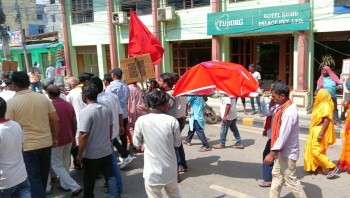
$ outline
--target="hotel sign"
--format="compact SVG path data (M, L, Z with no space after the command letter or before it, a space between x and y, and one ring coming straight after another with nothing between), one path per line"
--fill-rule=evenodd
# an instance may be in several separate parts
M280 32L291 31L310 30L310 6L309 2L304 4L295 4L291 5L262 8L247 10L241 10L225 12L211 13L207 14L207 34L210 35L237 34L251 33L268 32Z

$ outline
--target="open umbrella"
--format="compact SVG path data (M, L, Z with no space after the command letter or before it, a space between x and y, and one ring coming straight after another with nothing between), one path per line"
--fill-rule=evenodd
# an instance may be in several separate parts
M216 89L228 95L238 97L248 97L251 92L256 92L258 88L258 84L250 72L241 65L234 63L225 62L217 61L208 61L197 64L187 71L179 80L176 84L173 94L174 96L189 95L213 95Z

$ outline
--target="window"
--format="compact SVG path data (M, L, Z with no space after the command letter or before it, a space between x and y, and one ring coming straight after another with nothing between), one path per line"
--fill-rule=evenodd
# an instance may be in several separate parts
M230 0L230 3L234 3L246 1L252 1L250 0Z
M50 4L55 4L55 0L50 0Z
M40 12L40 15L38 12L37 16L37 20L43 20L43 16Z
M56 18L55 15L51 15L52 22L56 22Z
M72 16L72 23L75 24L85 23L94 21L93 12L93 0L71 0Z
M137 15L145 15L152 14L152 2L149 0L124 0L122 1L121 2L121 10L128 13L128 17L129 16L129 12L131 8Z
M44 33L45 27L44 25L39 25L38 27L38 31L39 35L40 33Z
M188 9L193 8L206 6L210 6L210 0L168 0L168 6L174 6L176 10L183 9Z
M99 76L98 59L97 54L83 54L83 68L84 72L89 72L95 74L97 76Z

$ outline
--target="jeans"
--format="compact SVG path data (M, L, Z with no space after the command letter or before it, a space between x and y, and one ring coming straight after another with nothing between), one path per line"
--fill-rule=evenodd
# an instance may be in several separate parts
M189 142L191 142L194 135L194 132L196 132L199 139L201 140L203 147L209 148L210 147L204 132L203 128L201 128L197 120L194 120L193 129L195 130L188 132L188 136L186 137L186 141Z
M52 168L56 174L60 179L60 185L65 189L69 189L74 192L80 188L80 187L75 180L71 177L69 173L70 159L70 152L72 144L73 143L69 143L60 147L52 148L52 153L51 160Z
M84 198L93 198L94 196L94 191L95 181L100 170L103 174L106 179L107 178L109 193L109 197L112 198L119 198L119 193L112 189L117 189L115 173L114 175L113 171L113 167L112 156L111 154L102 158L94 159L83 158L84 170L83 182L84 184Z
M116 178L116 182L117 188L119 195L122 191L123 186L122 182L122 178L120 170L118 165L117 162L113 146L112 147L112 158L113 168L113 172ZM105 178L106 180L108 179L106 178Z
M31 198L30 184L29 183L28 179L26 179L26 180L19 184L10 188L2 190L0 190L0 197L3 198L13 198L11 197L20 198Z
M184 148L183 149L183 144L181 143L180 147L175 148L176 152L177 159L178 165L179 168L183 168L187 169L188 167L186 162ZM179 123L180 127L180 132L182 132L182 131L185 126L186 122L186 118L184 117L177 119Z
M28 175L28 177L30 184L31 194L37 198L46 198L46 187L49 173L50 169L51 155L51 147L45 147L47 148L43 148L29 151L24 151L23 154L24 161L26 166L26 170Z
M258 106L258 112L260 113L263 111L261 109L260 96L256 96L255 98ZM254 97L250 97L250 101L253 113L254 112L255 112Z
M263 163L263 180L266 181L272 181L272 173L273 165L274 163L267 165ZM271 139L269 139L266 144L265 148L263 152L263 161L265 158L270 152Z
M332 97L332 98L334 105L334 112L333 110L334 118L334 123L340 123L339 114L337 106L337 101L336 97Z
M31 90L34 92L36 92L36 87L39 91L39 93L43 93L42 92L41 82L39 80L38 82L32 83L31 84Z
M221 122L220 140L220 144L223 145L225 145L228 129L230 128L231 132L232 131L237 143L242 144L241 138L237 127L236 124L236 120L238 119L233 119L235 120L227 120L226 123Z
M124 149L124 148L119 142L117 138L114 138L112 142L114 147L115 147L121 156L123 158L124 158L128 157L129 153L128 151Z

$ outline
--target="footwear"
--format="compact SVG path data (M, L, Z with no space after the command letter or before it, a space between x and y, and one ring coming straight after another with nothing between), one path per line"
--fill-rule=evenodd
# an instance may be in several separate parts
M235 143L232 147L233 148L240 149L244 149L244 148L243 144L239 143Z
M80 193L81 194L83 191L83 190L80 186L80 188L71 194L71 197L73 198L74 197L78 197Z
M337 174L339 170L337 166L334 170L330 171L329 172L326 177L328 179L333 179L336 174Z
M184 140L182 141L183 145L191 146L191 142L186 142L188 141Z
M188 170L188 168L180 168L179 167L178 172L187 172Z
M269 182L263 181L259 183L259 186L264 188L267 187L271 187L271 181Z
M129 154L128 157L124 158L122 164L120 165L120 169L123 169L124 168L133 161L133 159Z
M46 189L46 194L48 195L53 193L53 191L52 187L48 189Z
M256 113L257 112L252 112L251 115L255 115Z
M249 115L248 114L245 110L244 113L245 115Z
M57 188L62 191L67 192L71 191L69 190L71 189L66 189L61 186L62 185L57 185Z
M260 117L264 117L265 116L261 113L259 113Z
M225 145L219 144L213 145L213 148L216 149L221 149L225 148Z
M211 151L211 148L210 147L206 148L207 147L202 147L197 151L202 152Z

